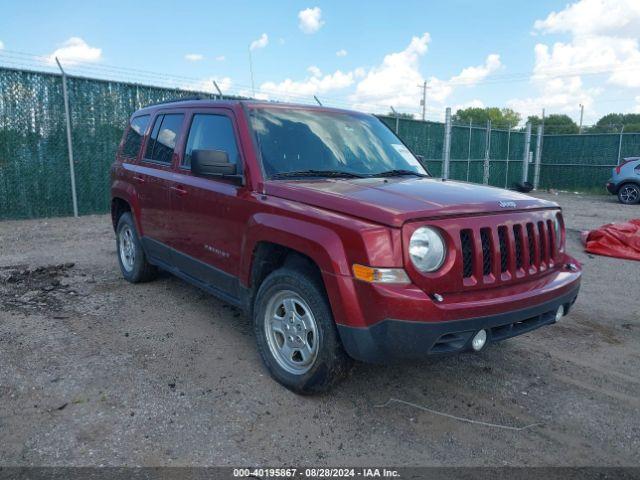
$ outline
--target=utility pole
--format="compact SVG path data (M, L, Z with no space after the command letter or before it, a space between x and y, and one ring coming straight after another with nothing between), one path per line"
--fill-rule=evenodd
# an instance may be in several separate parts
M580 115L579 130L579 134L582 134L583 127L583 123L584 105L582 104L580 104Z
M419 87L422 88L423 92L421 103L422 109L422 120L425 121L426 117L426 93L428 88L426 79L421 86L420 84Z

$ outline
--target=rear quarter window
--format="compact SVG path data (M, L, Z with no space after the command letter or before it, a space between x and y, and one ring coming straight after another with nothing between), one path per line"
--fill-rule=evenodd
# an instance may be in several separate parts
M128 127L122 147L120 152L120 156L129 159L136 159L140 150L142 143L142 141L149 123L150 117L149 115L141 115L143 116L134 117L131 121Z

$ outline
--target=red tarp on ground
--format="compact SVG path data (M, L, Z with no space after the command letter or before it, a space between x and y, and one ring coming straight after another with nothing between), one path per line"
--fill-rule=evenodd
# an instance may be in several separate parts
M628 222L607 224L597 229L582 233L582 240L585 246L585 251L595 254L615 257L640 261L640 219L633 219Z

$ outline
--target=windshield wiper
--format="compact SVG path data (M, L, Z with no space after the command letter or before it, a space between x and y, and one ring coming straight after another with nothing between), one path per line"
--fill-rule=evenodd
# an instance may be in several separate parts
M402 169L395 169L372 174L368 176L375 177L391 177L411 175L421 177L429 177L429 175L417 172L412 170Z
M306 170L283 172L276 173L271 176L272 179L278 179L302 177L319 177L342 178L363 178L365 176L345 171L335 170L317 170L309 169L311 170Z

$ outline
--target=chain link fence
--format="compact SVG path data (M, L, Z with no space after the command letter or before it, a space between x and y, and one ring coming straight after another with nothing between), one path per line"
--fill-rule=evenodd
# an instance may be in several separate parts
M62 75L0 68L0 219L34 218L73 215L73 210ZM214 95L205 93L75 77L66 77L67 85L78 209L78 214L105 213L109 207L109 169L128 119L133 112L143 106L176 98Z
M444 123L380 116L381 120L397 133L415 153L423 156L431 173L442 177L445 158L445 140L449 128L449 178L508 188L524 179L524 160L528 159L526 179L534 184L538 170L538 187L601 192L611 170L623 157L640 155L640 134L537 135L536 128L532 133L526 154L527 134L522 128L497 129L487 125ZM0 219L34 218L73 215L73 208L62 75L0 67ZM192 91L78 77L66 77L78 208L79 214L103 213L109 210L109 169L128 117L141 106L173 99L197 96L212 98L213 94ZM541 143L540 155L536 157L538 139Z

